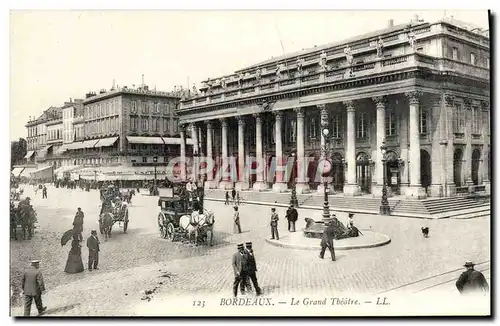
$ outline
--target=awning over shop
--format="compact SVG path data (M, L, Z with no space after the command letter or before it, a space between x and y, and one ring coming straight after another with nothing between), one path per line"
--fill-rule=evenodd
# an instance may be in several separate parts
M83 144L84 147L82 148L92 148L96 145L99 140L86 140L88 141L84 141Z
M49 171L47 170L52 169L54 168L51 166L47 166L36 170L30 173L34 174L45 171Z
M69 165L67 166L62 166L53 171L55 172L53 173L57 174L67 172L81 168L81 166L75 165Z
M18 168L14 168L11 172L15 177L18 177L25 168L19 167Z
M66 145L65 145L67 150L73 150L85 148L83 146L84 142L74 142Z
M68 146L67 144L63 144L58 150L58 153L61 154L68 150Z
M126 137L129 143L140 144L158 144L163 145L164 143L162 137L142 137L132 136L128 136Z
M165 144L170 145L179 145L181 144L181 140L180 138L166 137L162 137L165 143ZM193 143L191 138L186 138L186 145L192 145Z
M35 152L36 151L28 151L25 157L23 158L28 159L32 157Z
M30 174L34 172L38 169L34 168L26 168L21 172L20 177L29 177L32 175Z
M118 137L109 137L111 138L107 138L99 139L98 141L95 145L95 147L104 147L111 146L117 141Z

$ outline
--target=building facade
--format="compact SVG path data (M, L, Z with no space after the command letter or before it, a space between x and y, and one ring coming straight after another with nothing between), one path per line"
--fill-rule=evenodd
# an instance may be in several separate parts
M217 166L227 167L232 156L236 162L236 177L223 176L222 180L212 172L206 174L207 186L214 187L265 190L285 191L295 186L299 193L321 188L325 180L333 190L349 195L369 193L379 197L385 179L393 194L400 194L412 198L451 196L459 192L490 190L490 67L489 34L455 20L444 19L433 23L416 21L395 26L390 22L386 29L262 62L229 75L207 80L198 94L182 101L178 113L184 138L187 129L192 133L195 153L213 158ZM318 182L317 170L327 158L331 164L329 175ZM268 169L275 158L279 167L290 159L294 164L282 168L286 173L269 173ZM380 149L382 144L388 145L384 161ZM248 173L259 161L262 167L255 173ZM250 163L248 157L256 157L257 163ZM326 138L322 131L326 128L329 132Z

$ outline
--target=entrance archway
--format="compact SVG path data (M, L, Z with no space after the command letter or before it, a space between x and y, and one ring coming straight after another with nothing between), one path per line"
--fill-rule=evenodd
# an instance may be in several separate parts
M339 153L335 153L332 157L332 170L330 174L330 176L332 179L332 184L334 188L335 191L343 192L344 180L344 175L345 177L344 171L343 158L341 154Z
M471 178L474 185L478 185L479 183L479 174L480 158L481 154L479 149L474 149L472 153L471 172Z
M429 153L425 150L421 149L420 152L420 168L421 184L424 189L426 189L430 186L432 181L431 166L431 158Z
M399 193L400 187L400 170L398 156L394 151L388 151L386 154L386 178L387 186L390 187L393 193Z
M272 188L272 185L275 183L276 179L276 164L277 164L275 155L269 155L268 158L266 165L266 181L268 184L268 186Z
M360 187L361 191L365 193L371 193L371 163L368 155L364 152L359 152L356 158L356 175L357 183Z
M288 172L288 171L286 172L291 174L289 174L289 178L287 181L287 185L288 189L294 188L293 187L296 182L297 174L297 156L292 154L285 159L287 160L283 162L284 165L285 163L288 169L288 160L294 159L293 160L292 171Z
M454 182L457 187L462 185L462 169L463 153L462 149L458 148L454 151L453 161L453 165L454 171L453 170L454 176Z

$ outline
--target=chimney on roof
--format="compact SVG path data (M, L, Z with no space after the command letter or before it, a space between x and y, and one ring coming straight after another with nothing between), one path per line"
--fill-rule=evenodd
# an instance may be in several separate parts
M390 28L394 27L394 20L393 19L389 19L388 24L388 28Z

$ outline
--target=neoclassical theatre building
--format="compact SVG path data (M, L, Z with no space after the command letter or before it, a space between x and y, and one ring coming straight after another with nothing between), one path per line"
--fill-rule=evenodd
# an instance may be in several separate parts
M228 75L208 79L196 94L181 101L178 113L182 139L190 131L195 155L212 157L218 166L227 166L231 156L236 159L237 176L218 178L219 174L207 173L205 187L230 189L229 188L283 191L295 186L299 193L317 190L323 185L315 178L317 166L326 156L332 163L328 187L347 196L366 194L379 195L385 178L391 194L415 198L450 196L463 192L490 190L490 91L489 32L449 18L430 23L417 20L397 26L390 21L386 29L268 60ZM268 165L277 157L278 164L291 157L296 161L288 178L282 173L267 175L266 171L249 174L244 166L248 156L259 158ZM322 132L324 123L328 124L329 133L326 140ZM380 149L383 143L387 146L385 161ZM386 162L386 175L384 179L383 162Z

